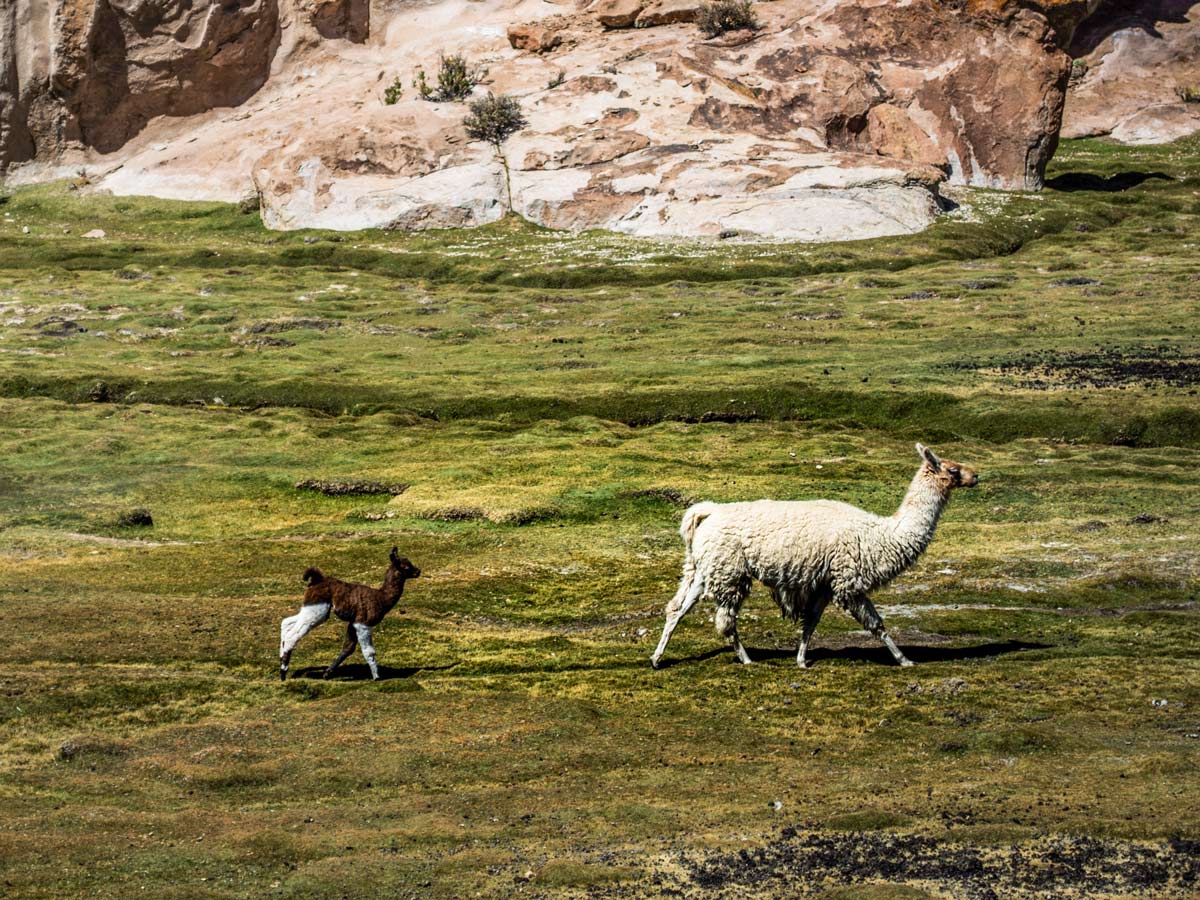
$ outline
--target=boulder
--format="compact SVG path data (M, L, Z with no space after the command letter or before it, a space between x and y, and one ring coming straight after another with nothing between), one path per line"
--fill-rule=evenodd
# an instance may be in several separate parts
M7 3L0 17L0 33L8 26L8 37L0 42L0 108L5 124L0 126L0 165L37 153L43 155L77 143L106 153L120 148L156 115L188 116L219 106L235 106L254 94L267 78L279 31L278 0L196 0L186 3L151 0L58 0L57 4L32 3L14 29L12 16L23 4ZM4 101L13 94L12 60L22 77L16 88L17 101ZM26 121L12 121L14 113Z
M525 23L527 24L511 25L507 30L507 37L512 48L537 53L544 53L557 47L562 43L562 35L556 30L539 23Z
M1111 132L1111 137L1121 143L1137 145L1167 143L1200 132L1200 104L1178 102L1152 106L1134 113L1121 121Z
M298 0L300 10L321 37L329 39L342 39L357 43L363 43L369 35L370 27L370 15L369 0Z
M1063 120L1062 135L1069 138L1110 134L1117 140L1133 143L1162 143L1197 131L1195 104L1182 104L1176 89L1187 86L1200 87L1200 3L1183 0L1105 0L1098 10L1077 29L1069 51L1075 57Z
M627 28L633 26L638 16L646 5L646 0L599 0L593 8L596 19L606 28Z
M636 27L650 27L674 24L695 22L698 15L702 0L652 0L638 15L634 23Z

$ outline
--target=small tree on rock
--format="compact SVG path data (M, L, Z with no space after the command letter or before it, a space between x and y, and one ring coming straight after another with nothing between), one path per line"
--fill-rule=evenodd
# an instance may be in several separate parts
M490 92L486 96L470 103L470 111L463 123L471 139L488 141L499 151L500 144L526 124L519 102L509 95L496 95Z
M509 137L527 124L518 101L509 95L496 95L490 92L486 96L472 102L463 123L470 139L486 141L492 145L504 168L510 211L512 207L511 180L507 161L501 150L501 144Z

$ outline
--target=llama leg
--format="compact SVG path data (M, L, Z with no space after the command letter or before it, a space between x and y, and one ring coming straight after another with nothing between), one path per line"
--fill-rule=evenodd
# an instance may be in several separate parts
M367 662L371 672L373 680L379 680L379 676L375 653L372 640L372 632L370 627L362 624L355 624L354 627L357 635L358 643Z
M715 625L718 633L731 640L735 655L740 663L748 666L752 661L741 641L737 629L737 618L742 604L749 589L749 582L743 582L738 584L732 591L718 599L717 609L715 617Z
M281 623L280 668L280 678L285 681L289 667L291 654L298 642L310 631L325 621L330 615L331 605L326 603L304 605L296 615L283 619Z
M685 571L685 575L675 596L667 606L666 619L661 638L651 659L652 668L658 668L663 654L674 630L681 620L700 598L703 588L703 580L695 575L694 571L689 573Z
M914 665L900 650L884 627L882 619L868 597L864 595L859 595L846 604L846 608L863 626L866 630L878 639L888 648L899 665L904 666Z
M323 674L323 678L327 679L331 677L336 670L354 650L358 642L357 633L353 624L347 624L346 637L341 651L339 655Z
M739 662L745 665L749 665L752 661L740 639L735 622L731 631L731 636L733 644L733 649Z
M828 597L813 597L804 608L802 615L803 622L801 639L797 655L797 665L802 668L807 668L809 664L806 658L807 651L811 638L828 602Z

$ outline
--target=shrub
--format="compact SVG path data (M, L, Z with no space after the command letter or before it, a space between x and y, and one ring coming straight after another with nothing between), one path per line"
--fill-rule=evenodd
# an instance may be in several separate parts
M1187 103L1200 103L1200 87L1194 86L1180 86L1176 88L1176 93L1182 102Z
M497 148L507 138L526 124L519 102L513 97L506 95L497 96L490 92L486 96L470 103L470 111L463 123L469 136L473 139L487 141Z
M761 25L754 13L752 0L715 0L711 3L702 3L699 9L696 21L702 33L709 37L714 37L730 31L742 29L759 30Z
M447 57L443 56L440 61L436 88L430 87L424 69L418 69L414 85L422 99L434 102L448 102L461 100L470 95L475 86L481 82L487 73L487 69L481 66L471 67L463 56L458 54Z
M395 105L401 98L403 94L403 86L398 76L392 83L385 88L384 93L384 103L387 105Z

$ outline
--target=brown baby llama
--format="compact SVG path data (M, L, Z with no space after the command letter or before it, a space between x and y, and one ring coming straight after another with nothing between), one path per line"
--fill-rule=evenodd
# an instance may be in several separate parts
M341 653L325 672L323 677L329 678L340 664L359 646L375 680L380 679L372 639L372 631L394 607L403 593L406 580L420 576L420 570L407 559L399 557L397 548L393 547L389 556L390 563L381 589L324 576L318 568L308 568L302 578L308 585L301 609L296 615L283 619L281 625L280 664L280 679L286 679L292 651L304 635L328 619L331 611L341 620L347 622L346 638Z

